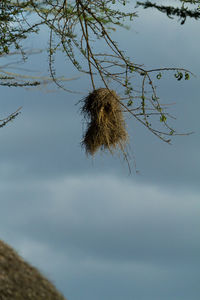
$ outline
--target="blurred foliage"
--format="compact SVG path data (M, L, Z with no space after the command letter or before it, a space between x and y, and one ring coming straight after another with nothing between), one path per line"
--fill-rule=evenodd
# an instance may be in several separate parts
M193 0L178 0L180 4L180 6L178 7L174 7L174 5L166 6L168 5L158 5L155 3L150 2L152 1L139 2L138 0L137 5L137 6L141 6L145 9L150 8L154 8L158 10L160 12L166 14L169 18L178 17L181 25L184 25L187 18L191 18L196 20L200 19L200 1L198 0L197 1Z

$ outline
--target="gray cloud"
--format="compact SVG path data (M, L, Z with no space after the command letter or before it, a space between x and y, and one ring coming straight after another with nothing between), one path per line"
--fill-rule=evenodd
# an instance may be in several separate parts
M198 213L197 208L199 205L198 194L180 192L176 193L158 189L152 186L148 187L132 184L121 183L119 179L114 180L105 177L90 178L74 178L67 178L60 181L47 182L43 181L24 185L17 183L16 188L12 183L12 191L8 191L9 187L2 189L2 196L4 193L4 211L7 206L7 214L3 213L2 218L6 218L11 206L15 213L12 219L12 224L9 219L7 222L13 226L19 227L22 232L27 230L40 235L45 236L50 240L50 236L54 231L59 232L61 236L66 236L77 248L76 243L82 243L83 249L88 243L84 238L89 238L90 242L95 241L93 245L97 253L100 248L99 255L103 252L103 244L109 244L109 238L114 238L116 245L114 245L115 250L120 245L126 244L130 246L121 248L118 254L122 251L122 255L127 257L126 251L131 245L138 255L142 255L141 248L137 253L137 248L140 243L134 241L134 239L143 241L144 245L143 250L148 245L155 250L153 240L160 240L160 245L165 255L165 246L169 244L169 246L166 252L169 253L170 247L173 243L176 247L176 240L182 249L185 242L190 248L194 245L189 243L192 236L194 242L197 237L198 227ZM56 244L58 246L60 237L58 235L53 238L58 240ZM170 244L165 242L166 237L172 240ZM109 255L113 255L113 250L111 247ZM102 243L100 239L107 240L107 243ZM15 194L15 198L10 197L10 193ZM173 231L174 226L178 232ZM132 251L130 251L130 257L132 257ZM187 223L187 218L191 221ZM87 233L88 236L82 236ZM90 236L94 236L91 240ZM173 250L177 250L175 246Z
M114 297L115 292L119 294L117 299L121 299L120 293L124 293L128 289L126 296L137 295L143 299L150 293L152 297L165 299L166 290L176 288L177 297L182 297L186 293L183 299L187 299L186 287L194 290L191 299L197 299L198 287L195 279L199 272L198 264L200 251L199 234L199 193L170 190L162 189L152 185L148 186L125 181L116 178L100 176L95 178L88 176L68 177L55 181L48 180L17 184L12 184L12 191L5 183L1 187L1 205L4 209L0 213L0 218L3 225L1 229L1 236L14 243L24 256L42 268L51 279L57 273L57 283L69 298L68 291L74 295L75 299L80 299L79 291L74 291L76 278L78 278L77 286L80 292L89 297L95 292L95 286L98 291L97 299ZM173 299L173 293L169 291L167 295ZM100 292L102 284L107 287ZM94 287L87 286L90 281ZM180 285L184 285L183 289L179 290ZM143 291L143 284L146 288L146 292ZM116 282L119 282L119 286L115 287ZM160 287L155 289L156 284Z

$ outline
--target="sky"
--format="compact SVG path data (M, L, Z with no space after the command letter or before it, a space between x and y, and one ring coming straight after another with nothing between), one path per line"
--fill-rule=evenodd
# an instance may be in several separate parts
M117 156L112 157L109 153L97 154L93 159L86 156L80 144L83 133L82 119L79 102L91 89L89 81L84 75L79 74L68 64L63 64L63 57L58 57L57 67L58 75L63 75L67 78L80 77L75 80L66 82L66 86L81 91L81 94L70 94L58 89L52 84L41 89L1 88L1 118L22 106L22 113L11 123L0 130L0 206L0 238L16 249L27 261L35 266L56 285L68 300L198 300L200 296L199 278L200 274L200 151L199 98L199 50L200 46L198 21L187 20L184 26L153 10L144 10L137 8L139 17L132 22L130 30L119 29L112 35L135 62L150 67L180 66L191 70L197 76L186 82L177 82L167 74L160 80L158 90L164 103L177 102L170 110L177 118L175 125L182 132L194 131L193 135L176 137L171 145L165 144L132 119L128 119L133 172L129 174L127 166L123 159ZM48 62L45 53L39 56L34 55L29 58L28 66L35 74L46 75L48 70ZM44 46L47 37L45 31L28 42L30 48ZM135 162L140 173L135 173L134 166ZM13 58L9 57L8 62Z

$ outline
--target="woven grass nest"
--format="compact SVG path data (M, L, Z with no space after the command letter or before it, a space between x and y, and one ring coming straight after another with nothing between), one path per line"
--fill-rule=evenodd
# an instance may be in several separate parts
M119 98L115 92L106 88L99 88L90 93L83 101L83 106L81 111L85 117L87 121L87 126L86 131L83 138L82 144L85 149L87 154L93 155L99 150L109 150L111 153L118 148L124 152L124 148L127 142L128 136L125 126L122 109Z

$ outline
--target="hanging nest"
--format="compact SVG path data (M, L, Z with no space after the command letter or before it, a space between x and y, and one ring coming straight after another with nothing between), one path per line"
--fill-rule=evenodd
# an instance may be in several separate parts
M123 116L122 108L120 103L119 98L115 92L111 91L106 88L99 88L90 93L83 101L84 103L81 111L87 120L87 128L83 139L82 144L85 148L87 154L94 155L99 149L104 150L108 149L111 153L118 148L124 152L124 148L126 144L128 137L127 132L125 128L125 122Z

